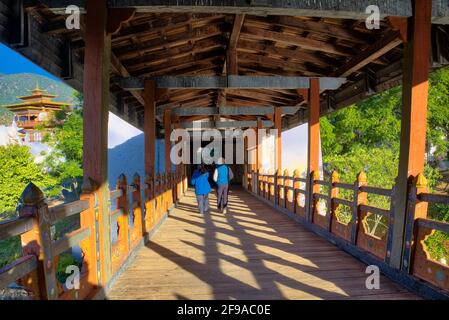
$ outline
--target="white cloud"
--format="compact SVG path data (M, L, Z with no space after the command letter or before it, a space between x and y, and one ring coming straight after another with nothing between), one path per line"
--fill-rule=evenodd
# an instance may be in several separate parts
M123 143L133 137L138 135L142 133L142 131L136 128L120 118L113 113L109 112L108 135L108 148L112 148Z

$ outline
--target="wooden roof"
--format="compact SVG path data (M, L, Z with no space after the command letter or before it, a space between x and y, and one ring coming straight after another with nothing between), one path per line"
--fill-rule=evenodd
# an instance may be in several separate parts
M347 78L347 83L337 92L322 92L322 114L351 103L368 95L398 84L401 76L402 40L406 33L403 18L381 20L381 28L377 30L367 30L364 20L283 16L265 16L201 13L151 13L137 12L112 38L111 90L137 119L137 125L143 124L143 94L138 91L125 91L117 84L120 78L129 76L146 77L169 75L228 75L232 74L258 76L274 75L289 76L342 76ZM297 114L284 117L284 127L290 127L304 122L307 116L307 108L301 90L275 89L160 89L157 93L157 108L174 108L232 106L302 106ZM45 33L70 42L76 59L82 60L84 51L83 30L68 30L65 26L65 16L58 15L43 6L32 9L32 14L41 24ZM225 118L237 120L255 120L256 116L232 115ZM197 120L208 116L185 117L182 121Z

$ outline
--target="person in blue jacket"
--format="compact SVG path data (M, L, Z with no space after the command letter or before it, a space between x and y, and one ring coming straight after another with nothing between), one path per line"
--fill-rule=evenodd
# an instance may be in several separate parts
M199 165L192 175L191 183L195 188L195 193L197 200L200 214L204 214L205 212L209 212L209 199L208 197L211 190L211 187L208 180L209 173L203 165Z
M216 168L214 172L213 179L217 185L217 204L218 210L223 213L227 213L228 196L229 188L229 184L233 177L233 173L230 167L226 165L224 160L221 156L217 162Z

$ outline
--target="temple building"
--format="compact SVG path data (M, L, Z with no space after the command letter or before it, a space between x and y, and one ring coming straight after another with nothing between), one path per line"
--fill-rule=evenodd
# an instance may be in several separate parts
M52 101L57 95L50 94L45 90L40 89L38 84L35 89L31 90L32 94L28 96L18 97L22 102L15 104L5 105L3 106L15 114L14 121L20 129L20 135L24 142L40 142L43 136L43 132L46 130L51 129L52 125L48 123L49 115L52 112L61 110L72 105L67 102Z

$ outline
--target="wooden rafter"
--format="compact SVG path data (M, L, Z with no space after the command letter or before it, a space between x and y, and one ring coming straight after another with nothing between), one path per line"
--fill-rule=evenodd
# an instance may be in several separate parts
M399 32L391 32L383 37L377 41L372 45L350 60L341 67L336 70L333 74L333 76L341 76L346 77L357 71L385 54L400 45L402 42Z

